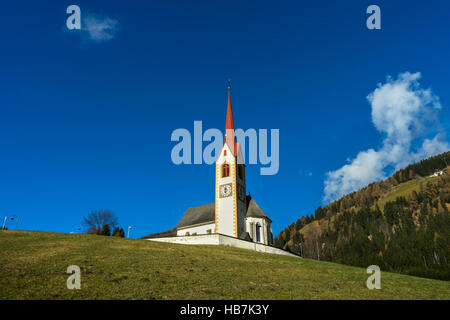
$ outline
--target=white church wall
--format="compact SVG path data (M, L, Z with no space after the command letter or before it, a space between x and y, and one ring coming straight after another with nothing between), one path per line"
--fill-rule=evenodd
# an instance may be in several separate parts
M280 249L260 243L252 242L230 237L219 235L219 244L229 246L235 247L267 253L286 255L299 257L291 253Z
M219 245L219 238L217 234L213 234L211 235L207 235L185 236L169 237L163 238L161 238L145 239L151 241L171 243L180 244L203 245Z
M284 250L258 243L251 242L224 235L218 234L213 234L211 235L204 235L160 238L145 239L151 241L162 242L179 244L200 245L222 245L234 247L251 250L259 252L283 255L291 256L300 258L300 257Z
M256 241L257 243L256 226L257 222L260 226L259 230L260 234L260 239L259 243L268 244L269 244L269 235L267 231L270 230L270 222L263 218L252 217L248 217L244 220L246 220L247 231L250 235L255 243Z
M210 233L214 233L215 224L213 221L212 223L195 226L186 228L180 229L177 230L177 236L185 236L187 232L190 235L194 235L192 234L196 233L199 235L204 234L208 234L208 229Z

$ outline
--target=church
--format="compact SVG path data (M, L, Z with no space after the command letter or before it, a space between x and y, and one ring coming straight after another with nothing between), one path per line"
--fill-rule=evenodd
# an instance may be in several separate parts
M165 242L192 244L221 244L261 251L280 254L290 254L283 250L272 247L273 241L273 233L271 227L272 221L251 196L247 195L245 167L242 151L236 137L231 102L230 88L228 85L228 96L224 142L216 161L215 170L215 202L188 208L176 226L166 231L152 234L143 237L143 239Z

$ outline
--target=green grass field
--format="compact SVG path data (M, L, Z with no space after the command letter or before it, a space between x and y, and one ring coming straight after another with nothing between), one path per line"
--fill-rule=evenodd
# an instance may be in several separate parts
M247 250L220 246L193 246L159 243L142 240L125 239L92 235L67 234L21 231L0 231L0 299L279 299L450 299L450 287L448 282L381 272L381 290L368 290L366 286L367 273L365 269L299 258L259 253ZM78 265L81 269L81 290L67 290L66 283L69 276L66 272L68 265Z
M378 201L377 205L378 204L381 210L383 210L385 204L389 201L395 201L397 197L407 197L412 191L416 191L416 192L420 191L420 182L415 180L411 180L400 184L392 188L392 191ZM427 183L432 181L436 179L436 177L427 177L420 180L424 185Z

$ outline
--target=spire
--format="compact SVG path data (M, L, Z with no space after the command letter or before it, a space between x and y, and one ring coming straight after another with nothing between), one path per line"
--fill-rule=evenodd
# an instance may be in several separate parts
M234 154L236 154L236 142L233 117L231 103L231 87L230 80L228 80L228 91L227 112L226 120L225 137L225 144L226 142Z
M234 130L234 125L232 112L231 101L231 97L230 90L231 88L230 83L230 79L228 82L228 98L227 107L226 126L226 130L230 129L233 130Z

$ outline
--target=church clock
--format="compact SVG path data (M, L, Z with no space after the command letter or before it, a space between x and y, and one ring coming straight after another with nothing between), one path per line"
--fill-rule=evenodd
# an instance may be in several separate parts
M225 197L229 197L232 193L232 187L231 183L229 184L227 184L220 186L220 194L221 198Z

